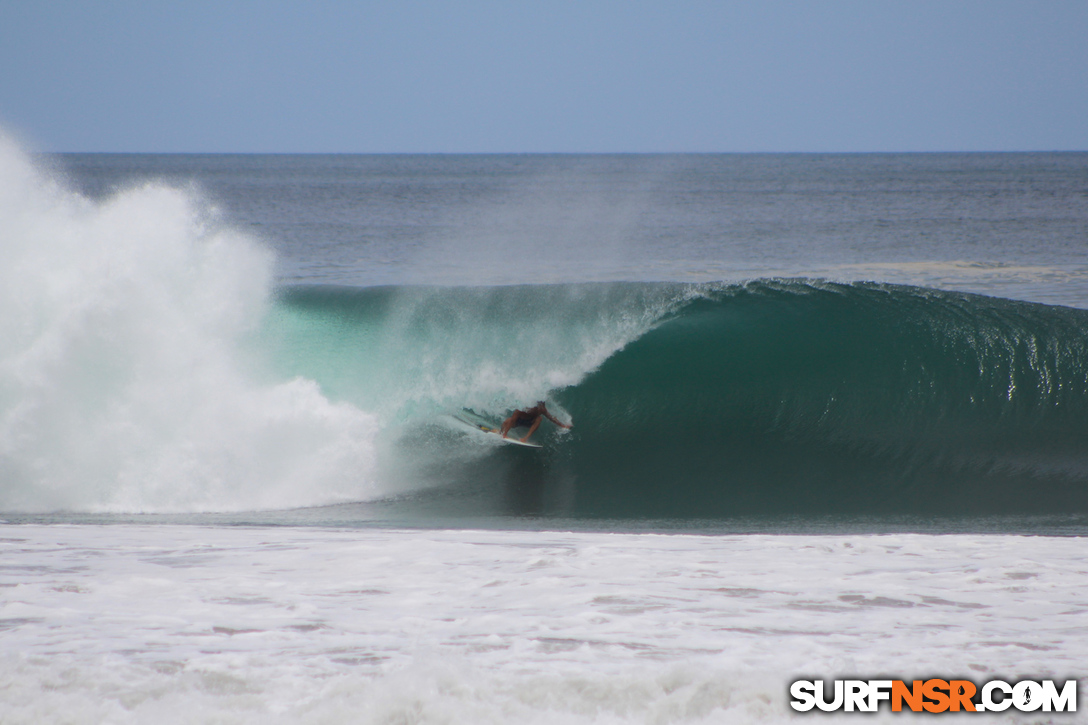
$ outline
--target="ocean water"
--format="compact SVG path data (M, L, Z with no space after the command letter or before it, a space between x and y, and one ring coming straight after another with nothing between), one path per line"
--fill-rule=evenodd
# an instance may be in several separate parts
M793 679L845 677L1073 678L1085 671L1088 497L1088 153L1010 154L547 156L32 155L0 142L0 689L0 722L779 722L795 718L786 694ZM572 430L543 425L538 452L460 426L451 416L464 408L494 419L541 398ZM1014 721L1083 722L1081 714L1007 713L985 717Z

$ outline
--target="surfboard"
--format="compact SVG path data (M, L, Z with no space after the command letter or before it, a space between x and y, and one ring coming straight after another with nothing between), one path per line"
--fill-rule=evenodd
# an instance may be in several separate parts
M450 416L455 420L465 425L483 432L496 435L502 442L519 446L540 449L542 445L531 442L523 442L518 439L528 430L523 427L511 429L506 438L501 437L501 429L493 425L490 421L467 410Z

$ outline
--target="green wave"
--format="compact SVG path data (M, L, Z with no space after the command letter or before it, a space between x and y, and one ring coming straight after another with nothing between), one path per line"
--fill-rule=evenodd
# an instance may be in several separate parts
M391 431L417 444L392 447L390 467L422 485L491 492L477 495L508 496L530 489L537 513L581 516L714 517L756 513L1011 513L1088 511L1088 311L901 286L769 280L739 285L619 284L465 288L298 288L284 291L266 336L282 372L315 378L329 394L384 415ZM540 454L472 446L461 435L430 427L441 413L465 406L496 416L541 396L576 424L570 434L542 428Z

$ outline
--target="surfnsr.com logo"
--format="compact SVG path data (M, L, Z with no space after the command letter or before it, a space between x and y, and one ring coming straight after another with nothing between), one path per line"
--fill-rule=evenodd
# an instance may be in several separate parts
M980 687L965 679L930 679L912 681L909 685L901 680L833 680L833 688L826 688L823 680L797 680L790 685L791 707L799 712L808 712L815 708L827 712L842 710L846 712L877 712L881 702L888 702L892 712L900 712L906 707L909 711L934 713L953 712L1002 712L1012 707L1022 712L1075 712L1077 708L1077 680L1066 680L1060 690L1053 680L1025 680L1012 684L999 680L991 680Z

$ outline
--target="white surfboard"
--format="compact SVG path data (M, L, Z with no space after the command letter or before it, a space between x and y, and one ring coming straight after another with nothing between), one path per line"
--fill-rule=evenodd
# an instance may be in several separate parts
M451 416L455 420L465 425L483 432L496 435L502 442L530 448L543 448L540 444L529 442L523 442L518 439L526 433L519 433L515 431L525 431L525 428L515 428L510 430L506 438L502 437L500 428L495 426L488 420L469 411L462 411Z

